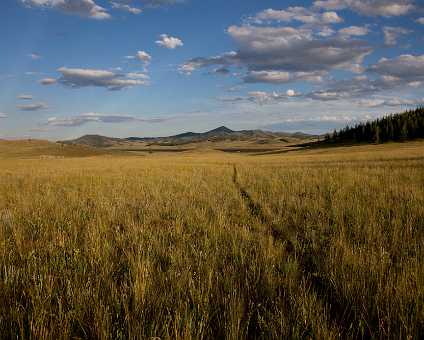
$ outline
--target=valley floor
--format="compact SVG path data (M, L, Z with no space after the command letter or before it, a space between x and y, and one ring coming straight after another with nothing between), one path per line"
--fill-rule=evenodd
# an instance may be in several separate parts
M0 338L34 338L57 339L78 338L125 339L129 338L194 339L294 338L343 339L369 338L420 339L424 332L424 141L417 142L304 150L268 155L228 153L207 149L173 153L128 153L29 141L25 142L0 142Z

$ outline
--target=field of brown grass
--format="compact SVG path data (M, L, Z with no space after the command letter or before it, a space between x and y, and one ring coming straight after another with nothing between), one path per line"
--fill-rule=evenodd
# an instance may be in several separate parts
M0 142L0 338L85 339L255 339L358 339L421 339L424 332L424 142L317 149L262 156L224 153L212 150L138 155L121 153L110 154L87 148L26 141L22 142Z

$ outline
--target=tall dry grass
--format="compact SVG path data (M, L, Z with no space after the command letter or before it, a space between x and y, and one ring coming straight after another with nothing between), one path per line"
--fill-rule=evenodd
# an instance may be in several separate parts
M122 339L159 337L163 339L321 338L405 338L418 339L423 335L424 299L423 239L424 235L424 174L423 143L372 147L297 153L281 156L256 157L214 154L193 154L174 156L122 157L101 157L73 159L39 160L3 159L0 166L0 337L61 339L76 338Z

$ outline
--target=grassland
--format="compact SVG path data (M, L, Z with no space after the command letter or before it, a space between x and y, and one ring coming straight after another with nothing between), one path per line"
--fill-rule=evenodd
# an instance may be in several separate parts
M0 152L0 338L32 338L55 339L81 338L118 339L213 339L276 338L313 339L421 339L424 331L424 142L320 149L273 155L257 156L204 150L174 154L146 154L141 156L116 153L107 155L87 149L67 149L49 144L24 146L2 141Z

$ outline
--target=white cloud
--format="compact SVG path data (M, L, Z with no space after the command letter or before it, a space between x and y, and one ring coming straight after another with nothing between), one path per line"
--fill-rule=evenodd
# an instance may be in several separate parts
M17 108L22 111L35 111L44 110L48 108L47 104L41 102L39 103L30 104L24 105L17 105Z
M45 85L49 85L56 84L57 82L57 80L53 78L44 78L39 81L40 84Z
M293 73L282 71L252 71L243 79L247 83L260 83L258 82L266 83L270 83L279 84L303 80L303 81L318 82L323 82L324 77L327 73L325 71L307 72L293 72Z
M358 36L364 36L368 34L369 33L369 29L367 27L351 26L350 27L346 27L338 31L339 34L345 37Z
M196 70L200 68L215 65L230 65L237 62L237 52L231 51L232 52L223 53L222 55L205 58L201 57L194 58L179 66L179 72L189 75Z
M151 55L144 51L138 51L137 54L137 58L141 61L145 63L146 65L150 63L152 59Z
M415 7L414 0L319 0L314 2L314 7L321 8L328 10L350 9L366 16L382 16L386 17L401 16L410 13Z
M424 105L424 98L402 98L394 97L396 98L390 97L377 97L375 98L366 99L358 101L358 105L370 108L381 107L392 107L413 106L420 106Z
M20 94L22 95L18 95L17 98L17 99L22 100L32 100L33 98L33 96L28 94Z
M372 48L364 41L352 40L345 38L324 38L315 36L311 30L306 28L282 27L261 27L249 25L233 26L228 27L228 33L236 42L238 46L238 51L223 54L219 56L193 58L180 66L180 71L189 74L199 68L219 65L224 66L241 66L246 67L249 73L245 80L249 82L256 78L266 82L276 83L299 79L320 81L322 78L317 78L315 72L327 72L333 69L343 69L358 73L363 71L362 63L365 56L372 52ZM294 76L288 75L294 72Z
M252 101L260 104L264 104L269 102L278 100L286 97L286 95L281 93L273 92L270 93L261 91L253 91L248 93L248 99Z
M3 113L0 112L0 118L6 118L9 116L7 114Z
M286 22L297 21L301 22L305 24L316 25L324 25L340 23L344 20L339 17L336 12L327 12L321 13L315 12L303 7L289 7L285 10L280 10L268 9L261 12L256 15L254 19L258 22L267 21L271 21Z
M422 17L416 20L418 22L416 23L423 24L424 26L424 17Z
M107 123L111 124L116 123L137 122L156 123L161 123L167 120L164 118L157 118L145 119L133 116L127 115L110 114L94 113L84 113L79 115L70 117L60 118L56 117L52 117L48 119L46 125L60 127L72 127L84 125L90 123Z
M111 2L112 8L121 10L126 11L133 14L137 15L143 12L142 11L140 8L133 7L127 4L120 3L116 2Z
M37 53L32 53L27 56L33 60L36 60L41 59L41 55L40 55Z
M402 55L398 57L393 59L383 58L379 60L377 64L373 65L370 70L375 72L385 78L382 78L387 82L417 85L416 82L420 83L424 82L424 55L415 56L406 54L408 55Z
M329 37L335 34L335 30L329 27L323 27L318 30L317 35L321 37Z
M376 64L368 68L368 72L373 73L372 78L364 75L345 80L333 80L326 89L317 90L305 95L306 98L322 101L335 101L355 99L368 100L370 97L383 94L389 91L397 93L402 90L411 92L411 88L420 88L424 86L424 56L403 55L392 59L384 58L380 59ZM393 101L384 100L386 106L394 106Z
M286 95L289 97L293 97L297 95L297 93L292 89L290 89L286 91Z
M150 79L149 75L146 74L141 72L131 72L126 75L126 76L131 79L141 79L147 81L151 80Z
M112 90L120 90L136 86L145 85L149 85L149 77L145 74L141 77L141 73L117 73L107 70L90 69L72 68L62 67L57 70L63 75L55 81L62 84L65 86L73 88L88 87L92 86L95 87L103 87ZM44 85L54 84L49 77L48 79L41 80Z
M163 47L170 49L174 49L178 47L182 47L184 45L182 41L179 38L170 36L166 34L162 34L161 36L160 34L160 39L156 41L156 44Z
M110 14L108 13L106 9L98 5L92 0L21 0L22 3L30 7L36 7L56 9L68 14L73 14L93 19L102 20L111 18Z
M385 26L384 28L383 26L384 39L385 45L389 46L393 46L397 44L397 41L400 36L409 34L412 31L403 28L401 27L395 27Z
M278 102L287 101L293 98L302 96L301 94L292 89L288 89L285 93L276 92L276 91L271 92L259 91L254 91L248 92L247 96L231 97L218 98L221 102L235 103L239 102L248 101L258 104L262 105L267 104L272 104Z
M349 41L333 39L330 40L317 38L313 36L311 31L307 29L288 27L264 27L242 26L231 26L228 30L229 35L240 45L240 50L237 55L242 61L248 63L250 68L279 69L289 71L313 71L334 68L350 68L352 64L362 63L363 59L371 50L366 43L358 41Z

